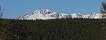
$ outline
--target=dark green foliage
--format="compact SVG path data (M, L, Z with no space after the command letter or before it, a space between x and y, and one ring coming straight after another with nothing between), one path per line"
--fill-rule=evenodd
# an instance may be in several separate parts
M0 40L106 40L106 35L105 37L106 33L106 23L105 19L63 19L47 20L24 20L8 19L0 19Z

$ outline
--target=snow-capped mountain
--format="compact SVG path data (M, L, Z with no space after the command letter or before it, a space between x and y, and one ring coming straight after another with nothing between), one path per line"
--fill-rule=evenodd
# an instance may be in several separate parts
M88 14L79 14L81 13L77 14L75 13L71 14L67 14L63 13L53 12L48 9L39 9L41 10L37 10L32 13L28 14L27 14L23 16L18 17L18 19L25 19L30 20L43 19L43 20L50 19L55 19L68 18L83 18L96 19L101 19L103 15L103 14L98 13Z

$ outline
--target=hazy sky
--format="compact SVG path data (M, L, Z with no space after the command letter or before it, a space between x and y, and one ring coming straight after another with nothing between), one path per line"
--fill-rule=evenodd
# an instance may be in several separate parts
M68 13L72 14L70 13L87 13L100 12L100 6L101 2L106 1L106 0L0 0L0 6L1 4L3 8L4 6L5 11L4 12L4 16L2 17L9 18L15 18L19 16L23 16L22 15L30 13L38 9L50 9L52 11L61 12L70 14Z

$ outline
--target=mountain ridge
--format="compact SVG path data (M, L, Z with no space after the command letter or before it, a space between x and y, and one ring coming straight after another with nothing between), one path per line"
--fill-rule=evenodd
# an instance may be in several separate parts
M58 19L65 18L63 19L68 18L83 18L96 19L101 19L103 15L103 14L98 13L88 14L80 14L82 13L76 14L77 13L69 14L64 13L52 12L51 10L47 9L38 9L40 10L35 10L33 13L27 14L23 16L18 17L18 19L23 19L30 20L43 19L41 20L54 19Z

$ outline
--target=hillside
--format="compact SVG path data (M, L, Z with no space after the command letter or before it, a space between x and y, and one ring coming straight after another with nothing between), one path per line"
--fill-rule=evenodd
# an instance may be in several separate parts
M24 20L8 19L0 19L0 40L106 40L106 21L105 21L106 19L62 19L46 20Z

